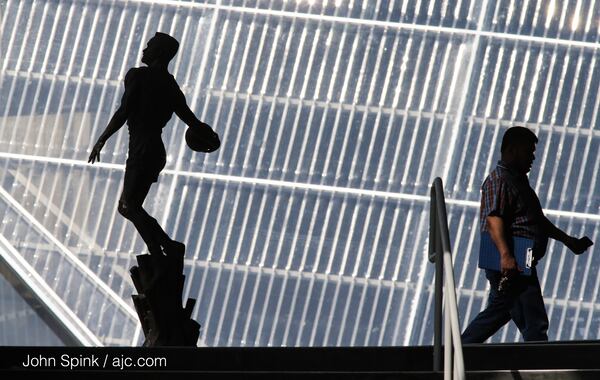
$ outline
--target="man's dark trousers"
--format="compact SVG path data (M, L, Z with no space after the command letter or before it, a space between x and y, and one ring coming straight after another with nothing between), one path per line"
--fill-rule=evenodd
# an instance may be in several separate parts
M499 293L498 288L502 273L496 271L486 270L486 276L490 284L490 290L487 307L472 321L463 333L461 338L463 343L482 343L495 333L512 319L520 330L525 341L548 341L547 332L549 323L536 271L534 267L530 276L519 275L512 278L508 290Z

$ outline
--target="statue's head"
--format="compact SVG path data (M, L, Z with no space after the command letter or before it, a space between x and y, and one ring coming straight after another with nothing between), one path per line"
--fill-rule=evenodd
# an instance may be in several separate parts
M156 34L148 41L147 46L143 51L141 62L149 65L156 62L167 64L173 59L177 52L179 47L179 43L176 39L165 33L156 32Z

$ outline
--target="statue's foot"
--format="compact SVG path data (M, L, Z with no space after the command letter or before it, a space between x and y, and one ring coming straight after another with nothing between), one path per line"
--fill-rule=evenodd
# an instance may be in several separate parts
M172 241L166 244L163 248L164 253L168 256L183 256L185 253L185 244L182 243L174 240L172 240Z
M149 254L153 256L163 256L163 252L159 244L155 246L148 246Z

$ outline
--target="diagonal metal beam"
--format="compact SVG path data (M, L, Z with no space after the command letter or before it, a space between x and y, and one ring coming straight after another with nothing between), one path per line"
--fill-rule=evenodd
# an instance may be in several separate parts
M95 240L88 235L85 230L76 224L71 222L71 218L62 211L60 207L56 206L48 196L46 196L44 192L32 183L22 174L15 170L7 170L14 177L16 182L23 186L23 191L31 194L40 202L45 205L50 212L55 215L58 220L65 225L70 227L69 233L76 235L85 242L86 246L90 249L91 253L104 253L105 251L102 247L97 244ZM128 282L131 280L128 272L125 268L114 266L114 273L116 273Z
M0 198L2 198L16 210L26 221L32 225L46 238L56 246L64 258L68 261L95 283L102 292L105 293L112 302L127 315L134 320L138 319L136 312L118 295L88 267L77 258L74 254L40 223L5 190L0 187Z
M27 262L2 234L0 237L0 272L23 297L66 345L89 346L102 346L101 342L48 285L44 280Z

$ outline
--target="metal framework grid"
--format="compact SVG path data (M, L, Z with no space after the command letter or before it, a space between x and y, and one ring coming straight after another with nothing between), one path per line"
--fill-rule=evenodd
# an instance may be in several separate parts
M600 206L597 175L599 170L598 87L600 80L597 68L600 7L595 1L406 1L298 0L244 1L78 0L72 1L0 0L0 209L3 216L0 231L105 345L132 345L140 342L140 331L129 300L133 289L127 272L135 255L145 250L142 241L116 211L127 148L125 128L106 145L100 165L87 165L89 150L119 103L125 70L139 64L141 49L157 29L179 38L180 52L170 67L194 111L222 135L223 146L217 153L204 156L185 149L182 123L174 119L162 132L168 154L168 165L145 205L172 236L188 244L186 296L200 299L194 318L202 324L201 345L411 345L432 343L433 268L426 261L429 182L437 175L445 179L461 320L464 325L484 306L486 281L476 268L479 185L498 158L499 138L506 127L516 124L531 126L540 138L536 163L530 178L550 216L572 234L587 234L596 241ZM550 339L595 339L600 336L598 259L592 253L576 258L552 243L539 271L551 321ZM493 340L517 341L518 333L511 325Z

